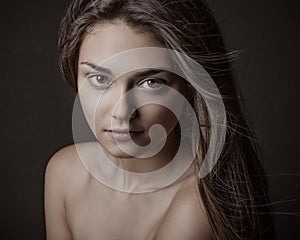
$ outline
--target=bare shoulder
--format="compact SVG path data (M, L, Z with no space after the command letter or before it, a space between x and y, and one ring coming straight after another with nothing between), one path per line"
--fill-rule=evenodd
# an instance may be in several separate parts
M45 217L47 239L52 240L65 239L63 240L72 239L67 219L66 207L68 200L73 197L75 193L86 186L89 180L89 175L82 164L77 153L76 145L70 145L59 150L52 156L48 162L45 175L44 197Z
M78 156L76 152L76 148L74 144L67 146L62 148L55 153L50 159L48 162L47 167L47 171L55 172L59 170L62 171L66 171L64 170L71 168L69 167L73 167L76 160L73 160L78 158Z
M65 147L56 152L50 159L48 162L46 170L45 178L46 182L48 180L54 181L60 185L56 185L61 188L65 185L71 186L88 177L88 174L81 162L77 152L76 146L74 144ZM85 142L81 144L86 144Z
M190 177L185 183L175 197L169 208L167 213L164 218L158 232L156 236L156 240L169 239L177 240L178 239L197 240L201 239L206 240L212 239L211 229L209 225L208 221L198 188L198 185L195 177Z

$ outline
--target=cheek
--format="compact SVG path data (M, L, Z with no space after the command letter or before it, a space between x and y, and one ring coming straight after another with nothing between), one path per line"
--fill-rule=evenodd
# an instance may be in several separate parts
M99 129L104 127L102 126L108 124L110 124L111 114L111 109L113 105L113 103L111 99L106 97L102 97L98 102L96 107L95 114L95 121L96 131L98 126Z
M96 99L91 96L93 95L88 95L81 92L82 93L79 93L80 102L82 109L84 115L91 129L93 129L94 121L94 112L96 104Z
M166 107L154 105L149 105L142 107L140 110L141 121L146 129L148 130L151 126L155 124L159 124L163 126L168 134L172 132L176 125L178 121L178 120L174 113Z
M97 131L97 126L101 125L102 121L103 123L106 115L107 109L109 107L110 101L98 93L93 93L92 91L88 91L82 90L79 94L80 101L84 115L89 125L93 132Z

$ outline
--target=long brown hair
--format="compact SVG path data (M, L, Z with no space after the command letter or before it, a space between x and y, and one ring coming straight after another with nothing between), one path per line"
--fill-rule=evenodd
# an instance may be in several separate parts
M216 239L275 239L268 195L267 184L261 164L259 149L246 117L246 112L232 72L231 61L236 58L236 52L230 52L226 50L219 29L212 12L204 0L182 0L178 1L148 0L75 0L68 9L66 14L62 20L59 33L59 63L64 77L76 93L77 89L77 64L80 46L89 28L98 23L120 19L136 30L150 32L168 48L177 50L189 56L203 66L213 79L219 90L223 99L226 111L227 121L227 128L225 145L217 164L207 176L199 180L199 189L213 233ZM195 110L198 114L203 126L210 126L207 112L198 110L204 105L200 97L195 92L193 102ZM208 146L208 141L202 141L198 159L202 159ZM205 138L209 139L209 131L201 131Z

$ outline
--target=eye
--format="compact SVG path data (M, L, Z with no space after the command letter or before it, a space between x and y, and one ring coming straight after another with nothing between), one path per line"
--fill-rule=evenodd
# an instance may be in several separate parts
M166 85L166 81L162 79L158 78L148 78L144 80L139 84L139 86L144 88L147 89L153 90L157 90L161 88Z
M87 78L92 85L98 88L104 88L110 86L112 82L112 80L107 76L99 74L95 74L87 76Z

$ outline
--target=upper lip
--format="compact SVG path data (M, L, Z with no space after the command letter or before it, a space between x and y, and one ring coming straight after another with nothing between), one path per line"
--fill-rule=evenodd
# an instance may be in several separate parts
M117 133L131 133L142 132L138 130L123 129L109 129L105 130L105 131Z

